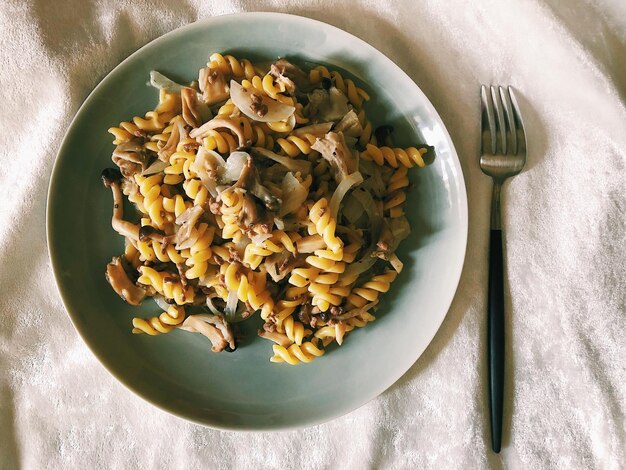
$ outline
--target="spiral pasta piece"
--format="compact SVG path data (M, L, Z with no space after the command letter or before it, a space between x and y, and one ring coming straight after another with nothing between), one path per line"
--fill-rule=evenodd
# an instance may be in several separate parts
M367 144L365 151L360 153L361 159L373 161L380 166L387 164L393 168L397 168L401 165L408 168L415 166L422 167L426 166L423 156L427 151L426 147L418 149L414 147L410 147L405 149L400 148L382 147L377 147L371 144Z
M307 155L312 151L311 146L316 141L316 137L313 134L307 133L302 136L289 136L286 138L278 138L276 142L285 154L291 157L295 157L302 154Z
M270 359L271 362L285 362L291 365L295 365L301 363L308 363L312 361L317 357L323 356L325 351L317 346L315 342L308 341L301 345L293 344L287 348L279 345L273 345L273 350L274 354Z
M343 242L335 235L336 223L330 212L328 201L326 198L320 198L312 207L309 213L309 217L315 228L316 233L322 236L326 244L331 251L336 252L340 250L343 246Z
M382 274L373 277L361 286L353 289L347 300L349 305L359 308L364 307L369 302L373 302L377 300L380 294L388 291L392 282L394 281L397 276L397 272L389 269Z
M240 61L231 55L223 55L219 53L214 53L210 56L208 64L210 68L216 68L226 75L231 75L237 78L245 78L249 80L253 77L257 75L257 73L254 67L250 61L246 59Z
M139 268L140 276L137 282L144 285L151 287L159 294L167 299L174 300L177 305L182 305L194 302L195 295L195 291L190 285L185 286L170 273L157 271L147 266L142 266Z
M153 336L171 332L175 327L183 322L185 318L185 312L183 308L178 306L170 306L167 311L164 312L157 316L146 319L136 317L132 319L133 328L132 333L136 334L140 334L144 333Z

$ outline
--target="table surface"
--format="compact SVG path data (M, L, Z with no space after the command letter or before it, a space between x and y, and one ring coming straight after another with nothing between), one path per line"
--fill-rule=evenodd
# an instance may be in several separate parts
M388 1L331 2L327 0L202 2L190 1L8 1L0 6L1 67L0 222L0 469L39 468L622 468L626 463L626 289L626 2L583 0ZM421 358L394 386L359 410L324 425L282 433L221 432L187 423L145 403L110 376L78 337L64 311L51 271L45 236L45 206L48 181L60 142L75 112L94 86L125 57L159 35L204 17L239 11L279 11L311 17L345 29L381 50L407 72L435 104L458 149L468 190L470 225L465 266L455 300L438 334ZM511 84L518 90L530 141L527 169L505 186L507 357L504 448L500 456L490 452L486 388L486 270L491 182L478 170L479 124L479 84Z

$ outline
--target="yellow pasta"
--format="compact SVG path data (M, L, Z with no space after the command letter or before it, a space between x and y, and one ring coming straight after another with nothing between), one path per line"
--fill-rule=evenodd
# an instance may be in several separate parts
M415 166L422 167L426 166L423 156L427 151L426 147L418 149L414 147L410 147L405 149L399 148L381 147L377 147L371 144L368 144L365 151L359 155L365 160L371 160L381 166L385 164L397 169L400 165L409 168Z

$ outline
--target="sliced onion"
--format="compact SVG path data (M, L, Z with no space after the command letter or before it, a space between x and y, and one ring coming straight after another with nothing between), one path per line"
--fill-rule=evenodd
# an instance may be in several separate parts
M355 198L361 203L366 213L370 223L369 230L370 228L371 244L372 248L377 243L382 227L383 218L381 214L378 206L370 193L362 190L357 190L352 193Z
M248 159L250 156L247 152L239 151L235 151L230 154L225 163L225 170L222 178L222 182L225 183L234 181L238 180Z
M342 276L346 278L353 278L355 279L374 265L378 259L373 254L373 249L368 249L364 254L360 260L352 263L348 265L344 272Z
M165 311L169 310L170 305L166 301L164 297L160 295L155 295L153 298L158 307Z
M206 304L209 309L212 313L216 315L220 315L221 313L217 308L213 302L213 298L209 296L207 296L206 300Z
M238 302L238 298L237 291L230 291L228 297L224 312L225 315L228 321L234 319L237 307Z
M282 121L287 119L294 114L295 108L272 99L265 94L251 90L247 90L234 80L230 81L230 95L233 102L241 112L251 119L260 122L271 122ZM261 97L262 102L267 108L267 113L262 116L260 116L251 110L252 102L252 94L256 94Z
M238 240L240 241L235 242L234 247L237 250L242 258L245 251L245 249L251 242L250 238L247 235L243 234L243 236Z
M330 131L334 123L332 122L326 122L322 123L318 123L298 128L293 130L291 134L295 136L301 136L308 133L315 135L324 135Z
M311 168L311 164L309 161L297 159L293 159L289 157L279 155L273 152L268 150L261 147L252 147L252 150L264 157L274 161L281 164L293 172L300 172L303 174L309 174Z
M152 164L143 171L141 173L142 176L146 176L155 174L163 172L165 168L169 166L169 162L156 159Z
M170 93L179 94L185 86L177 83L157 71L153 70L150 73L150 85L158 89L162 89Z
M308 195L308 189L296 178L292 172L287 172L282 181L282 203L279 215L282 217L295 211L301 207L306 200Z
M349 190L354 186L359 184L363 182L363 178L360 172L356 171L343 179L339 184L335 190L331 198L330 205L330 209L332 217L336 220L341 202Z

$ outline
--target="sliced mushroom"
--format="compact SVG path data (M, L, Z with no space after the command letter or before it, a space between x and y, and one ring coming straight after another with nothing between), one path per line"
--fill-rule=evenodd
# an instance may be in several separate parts
M179 328L187 331L200 333L209 338L212 344L212 351L216 352L220 352L224 350L231 352L236 349L236 344L234 335L231 327L226 321L222 315L208 314L189 315Z
M113 229L123 236L131 239L137 241L139 237L139 226L123 220L123 197L120 185L122 178L120 171L112 168L108 168L103 171L101 177L105 187L110 187L113 195L113 206L112 225Z
M124 268L120 257L115 257L107 266L105 276L107 280L117 294L128 303L135 306L140 305L146 294L145 290L131 282Z
M239 178L232 187L235 188L242 188L244 189L258 198L263 202L266 208L272 211L276 211L279 210L282 201L271 193L271 192L267 187L263 186L260 180L259 174L254 164L251 156L247 154L247 158L240 175Z
M218 69L214 69L208 67L200 69L198 82L200 89L203 93L203 100L209 106L228 99L229 95L229 91L223 73Z
M309 95L309 103L308 108L309 116L320 121L338 121L350 111L348 103L348 99L346 95L336 87L332 86L329 90L321 89L315 89Z
M193 230L198 220L204 212L204 209L200 206L194 206L187 209L176 218L176 224L180 226L176 232L173 241L176 245L174 247L178 250L186 249L191 247L195 241L190 239Z
M138 237L140 241L145 242L149 240L154 240L160 243L164 244L168 244L170 240L170 237L168 237L161 231L149 225L144 225L139 230Z
M275 64L271 64L269 74L274 80L275 84L283 85L285 90L292 95L295 92L296 86L293 80L288 77L285 73L284 68L282 69Z
M335 178L337 182L341 182L345 177L353 173L357 170L357 161L355 157L346 145L342 132L328 132L322 140L318 138L311 148L320 152L325 159L331 164L335 172Z
M113 152L112 157L112 161L120 168L121 172L124 176L129 177L141 172L147 167L147 160L148 158L144 149L142 143L139 139L133 139L118 145Z
M334 132L343 132L344 136L357 137L361 135L363 131L363 128L359 120L357 115L353 110L348 111L334 128Z
M273 223L273 218L272 214L265 210L265 208L259 204L257 204L254 198L248 194L244 195L242 210L238 216L238 220L251 237L256 234L270 233Z
M250 142L246 140L244 133L240 126L239 126L227 119L217 117L207 122L200 127L192 130L189 135L193 138L198 139L202 139L208 135L208 131L221 128L229 129L231 131L238 137L238 144L241 148L249 146Z
M266 95L261 93L254 89L247 89L232 79L230 85L230 95L233 102L241 112L251 119L260 122L271 122L282 121L287 119L294 114L295 107L280 102L273 99Z
M175 152L178 145L180 141L186 137L185 122L180 116L176 116L171 122L172 130L165 145L158 153L159 159L163 161L168 161L171 155Z
M286 334L274 331L258 330L258 336L263 338L268 339L284 347L288 347L292 342L287 336Z
M306 92L311 86L306 73L302 69L283 58L280 58L271 65L269 74L278 82L283 82L287 85L290 81L299 90Z
M193 128L199 127L211 118L211 112L208 106L205 102L198 99L198 93L193 88L185 87L181 89L182 109L182 115L185 122Z

